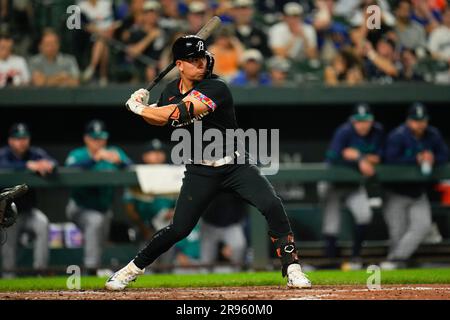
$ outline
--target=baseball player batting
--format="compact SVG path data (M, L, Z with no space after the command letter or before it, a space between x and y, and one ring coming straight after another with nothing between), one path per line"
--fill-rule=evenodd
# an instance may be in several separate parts
M220 159L188 163L178 199L172 224L158 231L143 250L127 265L115 273L106 283L106 290L122 290L144 272L145 268L177 242L189 235L214 197L224 191L233 192L257 208L266 218L269 228L269 234L276 249L277 256L281 259L282 275L287 277L287 287L292 288L311 288L311 283L301 269L290 224L282 203L267 179L261 175L258 167L247 162L237 161L240 156L249 158L247 154L239 154L236 149ZM151 125L159 126L170 125L174 127L183 127L193 133L194 121L201 121L203 129L212 129L219 130L226 141L226 129L238 129L232 95L225 82L213 74L214 58L206 49L205 41L196 35L179 37L172 46L173 60L179 73L179 79L169 83L163 91L157 103L149 105L149 91L141 89L133 93L126 103L128 109L141 117ZM205 148L204 144L193 148ZM223 146L224 151L230 149Z

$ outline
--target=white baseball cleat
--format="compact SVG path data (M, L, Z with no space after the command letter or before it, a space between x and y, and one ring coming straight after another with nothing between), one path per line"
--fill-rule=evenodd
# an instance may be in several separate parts
M132 260L130 263L112 275L107 281L104 287L108 290L115 291L119 291L123 290L127 287L130 282L135 281L138 275L144 274L145 269L139 269Z
M296 263L292 263L294 264L289 265L287 271L287 275L288 279L287 286L289 288L296 289L307 288L311 288L312 286L311 281L307 278L306 274L303 273L300 265Z

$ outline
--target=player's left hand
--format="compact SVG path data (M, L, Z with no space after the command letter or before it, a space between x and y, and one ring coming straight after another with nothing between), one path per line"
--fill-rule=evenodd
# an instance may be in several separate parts
M139 115L141 115L149 100L149 91L145 89L139 89L133 93L126 103L126 105L127 109Z
M133 98L140 100L140 102L146 105L147 105L150 97L150 94L148 90L144 89L140 89L136 91L131 95L131 98L135 97Z

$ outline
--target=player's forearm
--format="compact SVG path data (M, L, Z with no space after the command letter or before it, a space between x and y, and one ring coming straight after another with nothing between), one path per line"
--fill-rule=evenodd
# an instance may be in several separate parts
M141 114L142 117L149 123L153 125L159 126L163 126L166 125L170 117L176 108L175 104L165 106L161 107L156 107L155 105L151 105L144 108Z

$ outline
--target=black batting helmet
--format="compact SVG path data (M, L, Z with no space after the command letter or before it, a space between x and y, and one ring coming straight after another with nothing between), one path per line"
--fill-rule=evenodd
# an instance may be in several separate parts
M172 47L172 52L174 61L179 60L196 57L204 57L206 54L206 45L204 40L197 36L193 35L189 35L187 36L183 36L177 39L174 43Z

